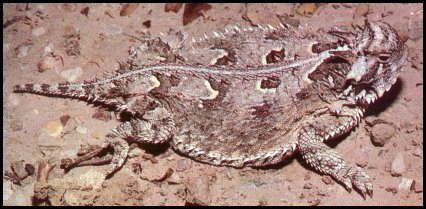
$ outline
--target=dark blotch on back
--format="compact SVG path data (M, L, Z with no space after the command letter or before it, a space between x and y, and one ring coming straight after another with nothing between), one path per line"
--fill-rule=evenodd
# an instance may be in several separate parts
M25 88L28 89L33 89L33 84L25 84Z
M269 54L266 56L266 60L267 64L273 63L277 63L283 61L285 57L285 50L283 49L279 50L271 50Z
M69 88L67 84L59 84L57 88L58 88L58 90L62 93L66 93L67 92Z
M43 91L48 91L49 85L47 84L41 84L40 86Z
M280 81L279 77L275 76L271 77L266 78L266 80L262 80L261 83L260 87L263 88L276 88L280 85L281 81Z
M338 44L336 43L316 43L312 45L312 53L320 53L324 51L332 49L338 47Z
M268 116L272 113L271 110L272 105L268 103L265 103L261 106L257 106L251 107L255 110L250 114L255 115L255 119L262 119Z

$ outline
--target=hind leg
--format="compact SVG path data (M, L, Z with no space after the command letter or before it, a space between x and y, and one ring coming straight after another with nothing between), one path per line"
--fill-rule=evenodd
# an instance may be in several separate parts
M69 159L63 160L62 165L67 171L75 166L100 164L100 162L107 163L110 159L110 165L106 177L110 176L118 170L124 163L130 150L136 146L129 146L129 142L133 144L138 143L158 144L167 142L172 136L174 128L174 124L172 119L165 109L159 108L160 110L150 112L146 114L147 119L144 120L140 119L133 119L129 122L125 122L117 127L110 130L106 137L105 143L98 147L85 153L84 155L71 160ZM110 147L113 148L113 154L112 158L108 158L94 159L95 158Z
M91 165L97 165L101 164L110 163L110 167L107 173L107 177L108 176L118 169L124 162L130 149L128 143L125 139L131 134L131 127L130 123L126 122L113 129L106 135L106 139L104 143L100 146L89 146L81 152L78 153L79 156L73 159L62 159L62 167L68 170L74 167L80 166ZM113 156L108 155L103 157L99 157L99 155L111 147L113 148Z

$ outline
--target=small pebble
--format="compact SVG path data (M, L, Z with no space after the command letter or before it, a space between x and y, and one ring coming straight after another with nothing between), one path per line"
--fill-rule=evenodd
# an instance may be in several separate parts
M54 46L52 43L51 43L47 44L47 45L43 47L43 51L44 55L48 54L52 52L53 52Z
M320 204L321 200L318 198L313 196L309 196L307 201L309 204L309 206L316 206Z
M392 192L393 194L397 194L398 193L398 189L395 187L389 187L385 189L387 192Z
M15 51L16 51L16 55L18 58L22 58L27 56L29 50L32 46L34 44L28 43L22 43L24 44L20 44Z
M297 9L296 11L301 15L308 17L312 17L313 14L318 7L316 3L302 3Z
M60 136L62 132L63 128L63 127L59 122L53 121L48 121L50 122L46 123L43 129L46 130L44 131L50 135L50 136L55 137L55 138Z
M268 205L268 199L267 198L262 196L259 201L259 205L258 203L259 206L264 206Z
M60 117L61 124L64 126L66 125L68 121L68 120L72 117L68 115L64 115Z
M231 173L227 171L225 172L225 176L226 176L228 180L232 180L232 178L233 178Z
M89 13L90 8L88 7L83 7L85 8L81 9L80 13L83 15L85 15L87 18Z
M32 31L32 36L37 37L38 37L44 34L46 31L44 27L36 27L38 28L34 28Z
M72 12L76 11L77 7L78 6L74 3L64 3L60 5L59 8L64 11L68 12Z
M21 130L23 129L23 125L21 121L15 120L14 120L10 122L10 127L12 130L12 131L16 132Z
M306 181L310 179L312 177L308 174L305 174L304 177L305 182Z
M41 14L45 14L46 12L46 8L45 4L40 4L42 3L38 4L37 3L36 9L37 13Z
M414 187L412 188L416 193L420 193L423 192L423 186L422 182L416 181L414 183Z
M382 147L383 146L396 134L396 132L393 126L390 125L385 123L377 123L379 124L375 124L371 129L369 133L371 138L372 143L376 146Z
M352 8L353 6L353 4L347 3L342 3L341 5L346 8Z
M50 56L44 56L41 61L37 64L38 70L38 72L42 73L43 72L48 70L53 69L56 67L56 59Z
M410 133L416 131L416 126L413 124L408 122L404 122L406 123L402 123L400 126L400 129L404 130L405 133Z
M35 170L35 167L31 164L25 164L25 171L29 174L27 175L31 175L30 176L34 174Z
M285 15L279 15L277 16L282 24L288 25L287 24L296 28L299 27L300 23L300 20L299 19L290 17L288 14L283 14Z
M90 135L91 137L96 139L100 139L100 134L97 132L92 132Z
M412 179L402 178L401 182L398 186L398 189L405 189L410 190L410 188L411 188L414 181Z
M181 184L182 182L182 181L179 175L175 172L174 173L173 172L169 178L167 178L167 183L174 184Z
M24 161L22 160L18 161L15 161L11 163L11 168L14 174L16 174L21 180L26 178L28 176L28 172L25 170Z
M139 4L137 3L128 3L124 4L120 12L120 16L129 16L138 8Z
M76 128L76 131L81 134L86 134L88 129L86 129L88 128L80 125L79 124Z
M360 3L362 4L358 4L355 11L353 19L354 18L355 20L355 18L366 17L367 13L368 15L369 9L370 9L368 4L364 3Z
M165 6L165 12L173 11L173 12L177 13L181 8L183 4L181 3L166 3Z
M142 23L145 27L150 28L151 26L151 20L148 20Z
M391 164L391 175L394 176L400 176L405 172L406 168L404 160L404 157L402 153L397 153Z
M275 17L268 15L261 15L255 12L246 12L248 13L244 14L242 18L250 22L251 25L255 26L260 25L264 25L268 24L274 27L279 27L280 21L279 17Z
M310 183L306 183L303 188L306 189L310 189L314 186Z
M404 97L404 99L406 102L410 102L412 99L409 97Z
M359 159L356 163L356 165L362 168L366 167L368 164L368 160L363 158Z
M418 158L423 158L423 150L419 148L416 148L413 152L412 154L415 156L420 157Z
M118 25L113 24L110 24L102 26L102 32L109 36L113 35L117 35L122 33L123 32L122 28Z
M332 5L333 8L336 9L340 8L340 5L335 4L337 5Z
M67 79L68 82L72 82L76 81L76 80L82 73L82 68L78 67L74 68L73 68L66 70L65 70L60 73L60 75L66 79Z

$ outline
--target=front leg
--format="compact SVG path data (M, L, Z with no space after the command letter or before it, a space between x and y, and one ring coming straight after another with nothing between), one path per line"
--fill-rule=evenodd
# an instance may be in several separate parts
M317 171L331 176L344 185L348 191L352 191L352 185L361 192L365 199L366 193L372 197L373 193L373 186L371 181L367 174L360 168L356 166L347 164L340 154L324 144L325 140L334 138L348 132L351 129L358 124L358 118L361 117L362 111L358 108L342 107L340 115L323 114L306 123L299 131L298 136L298 147L302 157L305 161Z

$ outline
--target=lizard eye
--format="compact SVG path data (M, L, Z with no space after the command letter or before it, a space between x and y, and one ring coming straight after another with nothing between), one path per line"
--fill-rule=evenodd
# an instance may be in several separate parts
M391 55L389 54L379 54L377 58L377 61L381 63L386 63L390 61L391 57Z

